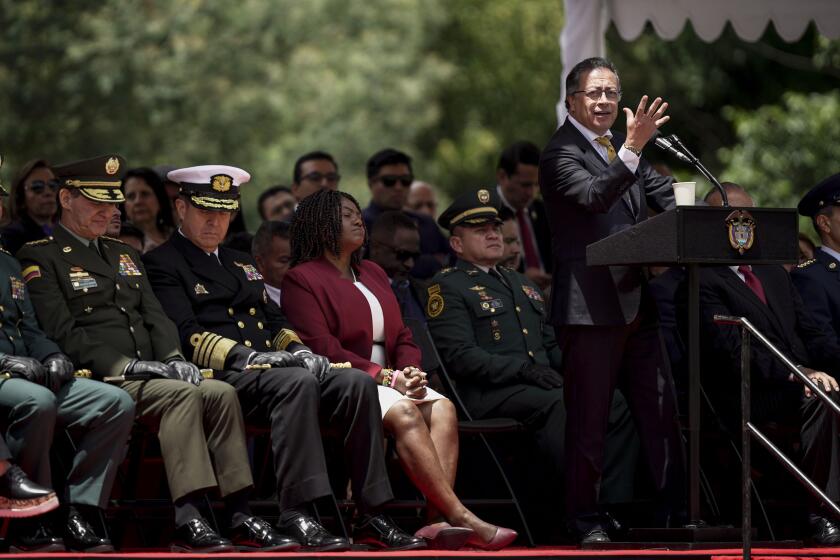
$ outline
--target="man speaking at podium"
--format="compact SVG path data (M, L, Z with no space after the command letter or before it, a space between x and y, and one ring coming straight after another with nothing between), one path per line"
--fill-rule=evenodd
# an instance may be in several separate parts
M619 386L629 402L643 444L666 522L671 507L680 501L681 462L676 429L672 378L661 352L657 315L639 266L586 266L586 246L647 219L648 207L660 212L675 207L671 178L660 176L639 154L668 116L663 115L669 106L657 97L648 107L648 96L643 96L635 112L626 107L627 137L609 131L616 120L622 93L617 71L611 62L602 58L589 58L575 65L566 80L568 118L553 136L541 155L539 179L552 230L553 272L551 318L564 357L563 370L568 421L566 427L566 493L568 523L584 544L610 541L596 507L603 466L605 433L614 390Z

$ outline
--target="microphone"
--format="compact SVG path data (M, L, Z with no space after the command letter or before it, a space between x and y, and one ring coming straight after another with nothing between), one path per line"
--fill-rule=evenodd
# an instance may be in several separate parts
M692 159L676 147L674 146L675 142L672 140L673 136L669 138L661 135L658 132L654 140L655 146L673 155L682 162L690 164L694 163ZM681 143L679 144L683 147Z
M722 204L725 208L729 206L728 197L726 191L719 182L691 152L682 142L676 134L667 137L660 135L658 129L653 137L655 146L673 155L682 162L687 163L693 166L717 188L721 195L722 200Z

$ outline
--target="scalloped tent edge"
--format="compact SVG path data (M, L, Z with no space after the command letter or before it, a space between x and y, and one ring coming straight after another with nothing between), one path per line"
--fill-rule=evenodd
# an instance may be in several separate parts
M819 33L831 39L840 38L840 0L573 0L564 0L565 24L560 34L560 45L562 53L561 94L556 109L559 125L565 120L565 73L579 61L592 56L606 56L604 36L610 22L614 23L622 40L633 41L643 32L646 22L650 21L657 35L665 40L674 40L690 21L695 32L703 41L712 42L720 36L727 22L731 23L736 34L743 40L753 42L758 40L771 23L784 41L793 42L799 39L813 20Z

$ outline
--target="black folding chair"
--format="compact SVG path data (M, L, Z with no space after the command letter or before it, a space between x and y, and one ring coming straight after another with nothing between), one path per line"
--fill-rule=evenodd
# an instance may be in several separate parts
M450 377L438 353L426 324L414 318L404 318L404 322L411 331L415 343L421 350L424 370L428 373L436 373L441 382L445 392L455 405L459 416L459 432L477 437L489 455L510 497L498 499L483 499L461 500L467 505L483 506L494 505L504 505L513 506L519 518L528 547L535 547L531 531L524 515L518 498L500 462L486 438L486 434L516 433L526 431L525 426L519 421L509 418L490 418L477 420L473 419L457 392L454 383Z

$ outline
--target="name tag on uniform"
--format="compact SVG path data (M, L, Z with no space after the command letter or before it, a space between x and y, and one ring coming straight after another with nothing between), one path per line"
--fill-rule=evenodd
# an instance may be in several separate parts
M120 254L119 261L119 274L123 276L141 276L142 274L136 265L128 254Z
M249 264L245 264L234 261L234 265L242 268L246 276L249 281L263 280L263 276L259 272L253 265Z
M11 295L13 299L18 300L25 300L25 286L23 281L11 275L10 280Z

